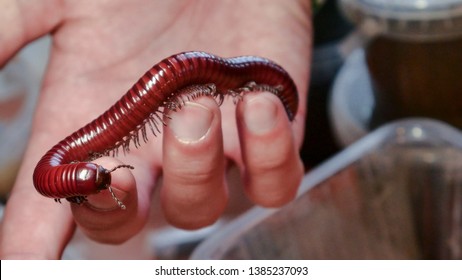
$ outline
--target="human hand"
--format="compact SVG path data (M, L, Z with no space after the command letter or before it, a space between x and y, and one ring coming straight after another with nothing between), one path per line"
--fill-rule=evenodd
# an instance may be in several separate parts
M197 228L213 223L221 214L228 198L225 170L230 164L236 164L244 175L246 192L251 200L263 206L281 206L293 198L304 171L297 151L302 142L309 66L310 31L309 1L195 1L36 1L34 3L8 0L0 0L0 6L5 6L7 15L0 18L0 42L4 51L0 52L0 65L26 42L52 31L53 41L51 56L36 113L28 147L16 182L7 204L0 239L0 254L2 258L59 258L72 235L75 221L90 238L105 243L121 243L136 234L146 222L154 186L159 176L163 175L162 204L166 218L174 225L184 228ZM71 205L70 209L38 194L32 187L32 172L40 157L54 144L99 115L117 100L147 70L162 58L186 50L202 50L225 57L241 55L259 55L276 61L288 71L296 82L300 96L300 107L294 122L290 123L279 100L269 93L249 94L236 107L228 102L219 109L213 100L204 97L188 104L184 109L171 115L172 119L159 137L150 137L148 142L121 159L126 163L135 166L133 172L121 169L113 173L113 189L127 207L126 211L118 210L108 192L88 197L89 202L81 206ZM119 162L110 158L102 158L97 161L108 169Z

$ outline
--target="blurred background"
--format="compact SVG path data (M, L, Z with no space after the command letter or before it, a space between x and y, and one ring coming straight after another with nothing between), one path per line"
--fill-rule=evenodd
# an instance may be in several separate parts
M307 171L297 201L280 209L251 208L241 192L237 170L231 170L229 176L233 186L232 210L213 226L197 231L183 231L167 226L158 215L159 209L153 206L152 221L139 235L121 246L98 245L77 232L63 255L64 259L180 259L193 258L249 258L368 259L462 259L462 188L460 180L462 111L459 99L462 93L462 0L326 0L314 2L314 45L309 94L305 141L300 153ZM0 70L0 197L3 208L16 175L27 140L34 107L50 49L50 37L44 37L29 45Z

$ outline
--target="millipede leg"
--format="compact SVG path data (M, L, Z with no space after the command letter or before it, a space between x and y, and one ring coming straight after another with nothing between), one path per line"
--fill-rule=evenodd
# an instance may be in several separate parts
M122 165L119 165L107 171L110 173L111 173L118 169L123 168L133 169L132 170L135 168L133 166L124 164L120 164Z
M67 197L66 200L72 203L74 203L80 205L84 202L87 201L86 197L84 196L76 196L72 197Z
M108 189L111 195L114 200L122 210L126 210L126 206L124 205L122 201L119 200L113 191L114 190L110 187L108 187Z
M124 209L125 211L126 207L123 203L123 202L118 199L113 190L111 187L108 187L108 189L111 195L114 200L123 211ZM134 169L134 167L130 165L122 164L121 164L107 171L110 173L111 173L118 169L123 168Z

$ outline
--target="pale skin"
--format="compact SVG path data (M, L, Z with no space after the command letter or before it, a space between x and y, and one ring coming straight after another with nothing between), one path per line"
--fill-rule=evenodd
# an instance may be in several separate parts
M306 96L309 73L311 38L310 1L246 1L128 1L0 0L0 66L28 42L48 33L52 34L52 50L35 115L29 143L15 184L8 200L0 235L0 258L58 259L77 226L90 238L102 243L117 244L130 239L145 225L151 205L151 195L158 180L162 175L161 203L164 215L171 224L181 228L193 229L212 224L222 215L228 201L228 187L225 177L226 168L234 164L241 170L246 194L253 203L267 207L278 207L292 201L303 173L303 166L298 154L303 139ZM88 204L68 206L66 200L61 205L38 194L32 184L32 174L37 161L53 145L100 114L121 97L134 82L155 63L172 54L188 50L201 50L225 57L244 55L257 55L270 58L285 68L293 78L299 90L300 106L294 121L290 123L279 100L271 93L256 93L248 95L235 106L231 101L219 108L213 99L205 97L190 102L180 111L171 115L168 125L158 137L149 136L149 142L122 159L126 163L134 166L135 170L119 169L113 173L113 190L128 209L120 210L108 192L88 197ZM95 161L109 169L120 164L121 160L105 157Z

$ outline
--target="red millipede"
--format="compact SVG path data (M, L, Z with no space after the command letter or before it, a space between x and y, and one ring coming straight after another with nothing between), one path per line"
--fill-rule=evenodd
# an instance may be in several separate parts
M111 172L120 167L131 167L127 165L119 166L110 170L89 161L103 155L116 154L119 148L123 148L124 152L128 152L130 141L138 148L140 135L147 142L146 127L149 126L154 135L160 132L159 126L164 125L163 116L170 110L180 109L185 101L203 95L213 96L221 104L226 95L230 95L237 99L247 91L270 91L280 98L290 120L294 119L298 106L298 94L294 82L285 70L275 63L264 58L252 56L244 56L229 58L223 58L203 52L192 51L173 55L161 61L144 74L121 99L100 116L61 141L49 150L41 159L34 170L33 179L34 186L39 193L58 201L63 198L79 204L86 200L86 196L108 189L118 204L123 208L123 204L115 197L110 187L111 181Z

